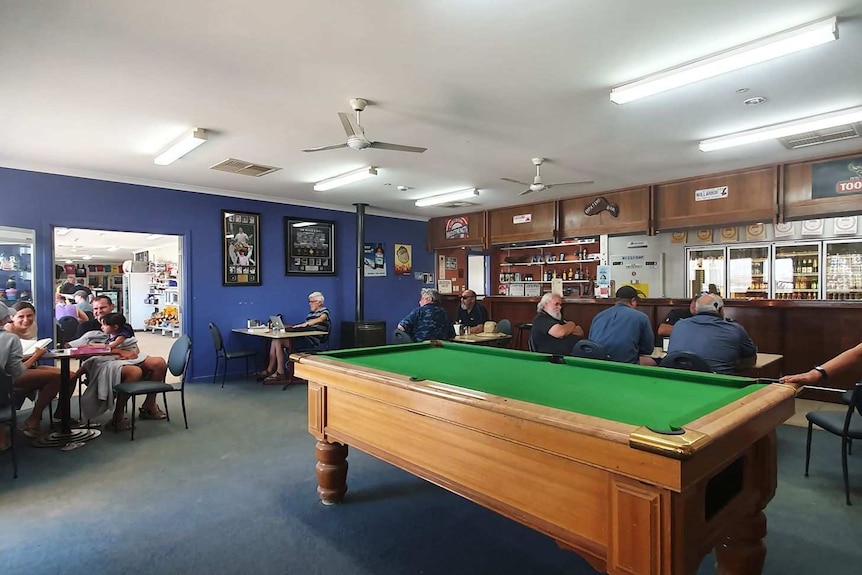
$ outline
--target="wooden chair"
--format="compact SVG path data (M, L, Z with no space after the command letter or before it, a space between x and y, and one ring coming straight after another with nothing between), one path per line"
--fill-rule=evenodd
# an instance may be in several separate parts
M216 362L213 375L213 383L215 383L218 369L219 361L224 359L224 367L222 381L222 389L224 386L228 361L234 359L246 358L246 374L249 374L249 358L257 357L257 351L248 349L244 349L232 351L227 351L224 346L222 335L219 329L214 323L210 322L209 327L215 348L216 356Z
M834 435L841 437L842 457L842 469L846 500L846 505L851 505L849 490L849 479L847 457L850 451L851 439L862 439L862 382L858 382L852 391L848 408L846 413L838 412L815 411L806 413L806 419L809 421L806 446L805 476L809 476L809 465L813 425L816 425ZM854 413L859 415L854 417Z
M134 441L136 410L136 396L154 393L162 393L166 419L170 421L166 394L170 392L179 392L181 396L181 402L184 418L185 428L188 429L188 423L184 392L187 369L192 345L189 337L185 335L177 339L172 345L168 356L167 367L171 374L181 379L177 384L169 384L163 381L143 381L122 383L114 387L115 392L130 395L132 400L131 419L131 441Z

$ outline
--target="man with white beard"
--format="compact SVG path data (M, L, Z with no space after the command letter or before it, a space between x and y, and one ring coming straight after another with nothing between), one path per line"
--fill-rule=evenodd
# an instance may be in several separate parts
M544 294L537 306L538 313L533 320L530 338L532 351L561 355L570 355L575 344L580 340L584 333L582 328L573 322L564 320L561 312L563 304L561 296L549 292Z

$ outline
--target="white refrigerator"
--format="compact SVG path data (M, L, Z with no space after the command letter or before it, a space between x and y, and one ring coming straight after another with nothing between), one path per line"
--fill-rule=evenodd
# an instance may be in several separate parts
M134 330L145 330L145 320L150 318L160 302L160 297L151 295L151 289L152 275L148 273L126 273L123 277L123 313Z

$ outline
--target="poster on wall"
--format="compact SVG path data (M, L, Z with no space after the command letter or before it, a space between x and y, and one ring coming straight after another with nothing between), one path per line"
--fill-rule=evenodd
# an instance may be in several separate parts
M331 221L302 219L285 216L284 221L285 265L285 275L336 275L335 245L335 223Z
M260 214L222 210L222 281L224 286L261 286L261 279L257 262L260 258Z
M394 244L395 254L395 274L410 276L412 273L412 246L407 244Z
M851 195L862 194L862 156L812 164L812 199L831 198Z
M784 223L779 223L774 226L774 238L792 237L795 233L794 224L793 222L782 222Z
M757 241L766 239L766 232L764 224L760 223L755 224L751 224L746 227L746 239L749 241Z
M595 297L600 298L606 298L610 297L610 266L606 265L599 265L597 268L597 275L595 283Z
M851 216L849 217L839 217L834 219L834 235L857 235L857 216Z
M804 220L802 223L802 235L808 235L819 236L823 234L824 228L824 219L812 219L810 220Z
M445 228L445 240L461 239L465 239L469 238L469 219L465 215L446 219Z
M372 244L367 242L364 246L364 277L382 277L386 276L386 264L384 247L382 243Z

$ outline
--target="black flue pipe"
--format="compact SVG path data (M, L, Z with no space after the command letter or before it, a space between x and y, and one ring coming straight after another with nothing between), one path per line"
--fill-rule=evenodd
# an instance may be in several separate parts
M368 204L360 203L355 203L357 216L356 235L356 248L357 252L356 267L356 295L355 322L362 322L364 319L364 239L365 209Z

